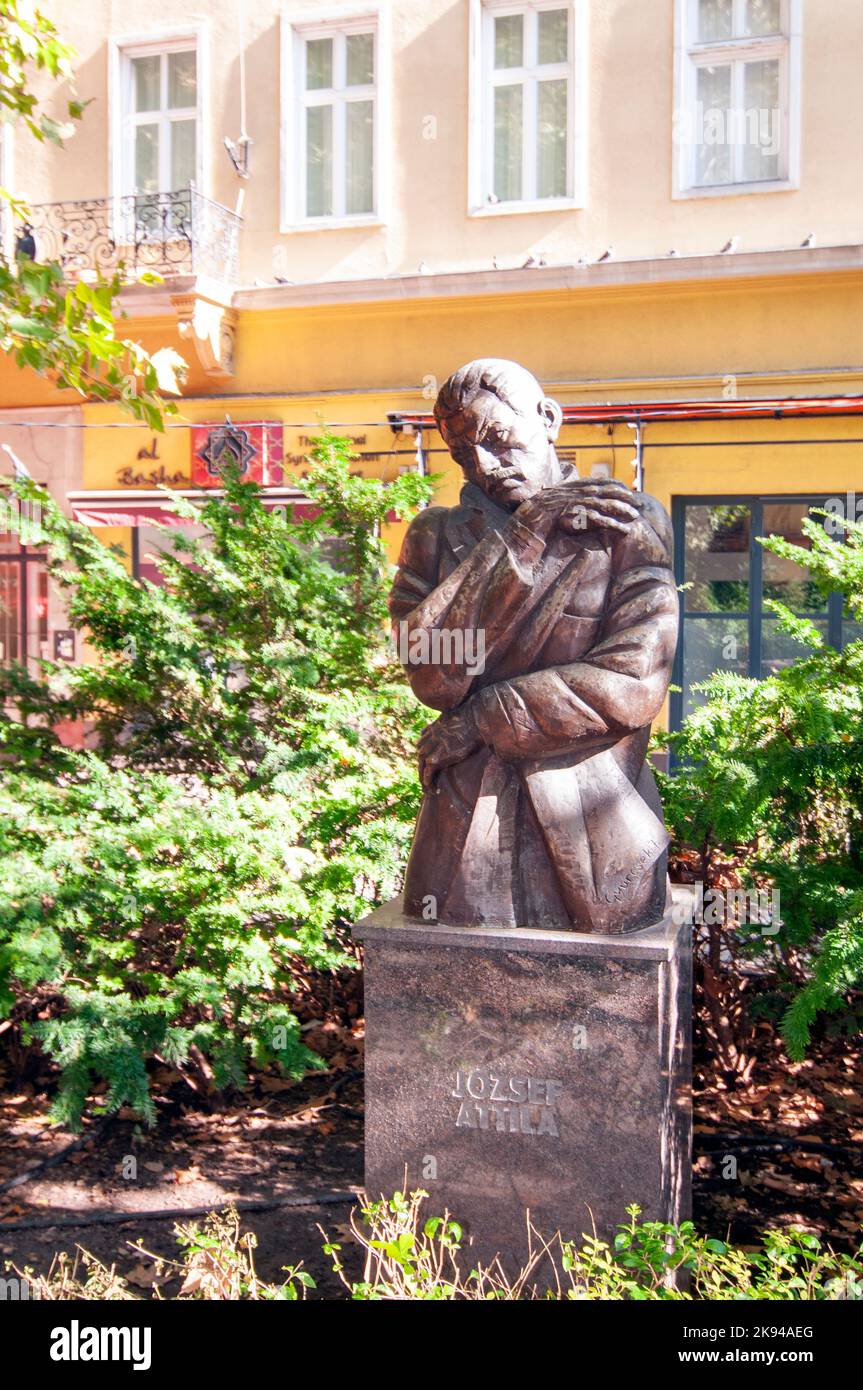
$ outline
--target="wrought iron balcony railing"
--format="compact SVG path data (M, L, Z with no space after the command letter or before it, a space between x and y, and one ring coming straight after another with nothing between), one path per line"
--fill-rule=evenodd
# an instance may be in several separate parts
M240 216L189 187L174 192L134 194L114 199L97 199L32 205L30 222L18 237L18 249L40 261L57 260L70 280L96 271L109 275L122 268L125 277L133 281L140 272L148 271L167 277L200 273L228 284L236 282Z

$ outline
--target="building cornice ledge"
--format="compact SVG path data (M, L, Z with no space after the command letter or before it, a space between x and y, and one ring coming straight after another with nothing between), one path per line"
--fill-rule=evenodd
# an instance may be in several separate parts
M599 290L616 287L684 284L698 282L863 271L863 244L847 245L697 256L671 256L581 264L538 266L530 268L474 270L455 273L396 275L386 277L238 288L233 295L233 307L239 310L284 309L369 302L408 301L564 291Z
M119 296L119 307L134 319L174 314L174 302L176 298L191 296L225 309L231 307L235 291L232 287L204 276L191 274L166 277L154 284L138 283L125 285Z

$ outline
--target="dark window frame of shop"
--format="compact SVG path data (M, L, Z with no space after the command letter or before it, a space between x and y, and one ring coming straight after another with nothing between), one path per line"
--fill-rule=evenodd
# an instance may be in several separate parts
M5 614L6 619L15 618L16 650L14 655L5 651L5 642L0 653L0 666L5 667L18 664L28 666L30 662L42 657L42 651L31 651L31 600L29 580L29 565L41 565L47 583L47 569L45 563L45 548L19 542L16 549L0 550L0 565L14 567L17 573L17 605L14 612ZM41 630L36 638L37 646L48 637L47 614L44 621L44 637Z
M689 589L680 593L680 633L671 682L677 689L670 693L669 724L672 730L681 728L684 707L687 627L693 620L706 621L736 620L747 624L748 646L746 674L751 678L763 679L764 570L765 551L758 538L776 533L764 527L764 508L770 505L802 505L810 509L822 507L833 493L725 493L675 496L672 500L672 517L675 583L679 586L687 582L686 527L687 507L747 507L749 512L748 575L748 608L721 610L692 609L688 607ZM793 609L798 616L826 621L826 642L838 651L843 645L844 600L840 593L834 592L828 598L826 608L817 610Z

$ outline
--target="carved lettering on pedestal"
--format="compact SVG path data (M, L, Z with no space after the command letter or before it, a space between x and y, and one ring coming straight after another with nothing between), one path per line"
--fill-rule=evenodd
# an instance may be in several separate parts
M468 1070L457 1069L455 1087L451 1094L460 1104L455 1127L529 1136L545 1135L559 1137L556 1106L563 1089L562 1083L556 1080L539 1078L525 1074L503 1074L487 1067Z

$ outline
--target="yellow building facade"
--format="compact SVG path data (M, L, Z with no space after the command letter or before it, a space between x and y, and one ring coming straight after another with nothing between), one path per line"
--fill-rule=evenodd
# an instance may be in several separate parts
M273 504L293 495L286 474L301 470L309 439L323 421L354 439L360 469L388 479L407 467L442 473L438 500L451 504L461 483L429 419L436 388L456 366L478 355L512 357L531 369L567 411L559 445L583 475L612 476L652 492L674 515L684 620L673 721L692 704L687 688L719 666L760 676L791 658L764 605L773 596L817 617L832 642L855 633L834 599L822 605L797 569L763 556L757 536L776 530L794 539L813 504L854 516L863 478L863 152L853 134L863 119L863 95L853 67L863 41L863 9L853 0L536 0L381 0L377 3L204 4L187 18L162 0L141 6L67 0L54 17L79 54L77 95L94 101L64 150L30 149L21 131L3 131L7 182L29 202L38 255L59 255L71 278L125 261L127 273L153 266L162 280L123 290L124 332L152 350L173 346L189 363L177 422L156 438L115 407L83 403L5 362L0 369L0 436L35 475L147 578L154 520L171 514L164 487L200 493L202 426L282 426L283 472L268 475ZM7 613L3 654L55 655L65 620L36 586L26 612L8 617L13 570L17 605L39 568L9 544L1 560ZM403 528L392 526L386 541L395 559Z

